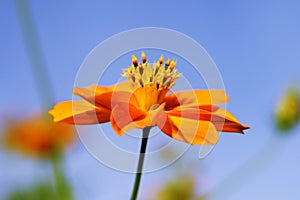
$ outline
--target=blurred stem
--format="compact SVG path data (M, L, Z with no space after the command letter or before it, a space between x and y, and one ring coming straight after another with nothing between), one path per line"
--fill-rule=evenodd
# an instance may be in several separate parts
M61 155L58 153L54 154L53 154L51 158L51 162L53 170L54 177L55 187L57 198L57 199L64 200L72 200L72 193L70 188L60 167L61 159Z
M31 14L30 8L27 0L14 0L15 3L17 18L19 22L23 38L31 66L32 71L35 79L38 92L42 105L42 106L47 108L54 103L54 97L47 71L45 61L38 38L32 15Z
M138 193L141 179L143 166L145 155L148 139L148 138L150 131L151 127L147 127L143 129L143 136L140 151L139 159L138 163L136 176L135 179L134 185L131 196L130 200L136 200L137 198Z
M208 196L212 196L221 197L224 199L232 192L236 191L240 187L248 180L256 176L254 175L261 170L273 161L283 150L286 145L287 141L282 141L282 137L278 134L273 134L269 139L266 144L243 164L231 173L224 179L213 188L209 191Z

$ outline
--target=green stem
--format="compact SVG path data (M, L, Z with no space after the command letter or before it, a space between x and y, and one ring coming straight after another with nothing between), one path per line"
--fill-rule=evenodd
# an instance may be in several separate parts
M141 176L142 176L142 172L144 161L145 155L148 139L148 138L150 131L151 127L147 127L143 129L143 136L140 151L139 159L138 163L136 176L135 179L134 185L131 196L130 200L136 200L137 198L138 193L140 184Z
M21 33L22 34L25 46L30 63L31 68L35 79L38 92L42 105L42 106L47 108L53 105L54 101L54 95L48 75L46 67L46 63L38 37L38 35L35 26L33 17L31 13L30 6L28 0L14 0L16 11L18 21L19 21Z
M60 155L52 155L51 162L53 170L55 187L57 198L57 199L64 200L69 200L73 199L71 190L60 167Z

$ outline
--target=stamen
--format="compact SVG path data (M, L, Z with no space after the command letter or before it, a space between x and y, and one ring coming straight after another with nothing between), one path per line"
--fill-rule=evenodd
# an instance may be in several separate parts
M162 55L159 59L159 63L162 64L164 61L164 56Z
M172 70L174 69L177 63L176 61L172 60L172 61L169 68Z
M143 63L146 63L146 59L147 61L146 56L144 52L142 52L142 57L141 55Z
M159 61L158 61L154 64L154 68L155 70L154 75L156 75L158 73L160 66L161 65Z
M139 72L142 77L143 73L144 69L142 65L139 65Z
M122 75L122 76L127 77L130 82L140 87L144 87L146 85L151 84L155 84L157 88L157 89L162 88L170 88L175 84L175 80L180 77L181 74L178 74L176 70L173 70L175 67L177 63L173 58L171 62L169 58L168 58L164 65L164 67L162 67L164 59L164 58L165 57L161 56L158 61L154 63L152 69L150 63L147 61L146 56L144 52L142 52L142 63L139 63L136 56L134 54L132 57L132 65L126 69L122 70L124 71Z
M170 58L168 58L165 64L165 69L167 70L170 64Z
M144 85L142 79L140 79L139 82L140 86L143 87L144 87Z
M138 60L136 56L134 55L132 55L132 63L134 66L135 67L139 66L138 65Z

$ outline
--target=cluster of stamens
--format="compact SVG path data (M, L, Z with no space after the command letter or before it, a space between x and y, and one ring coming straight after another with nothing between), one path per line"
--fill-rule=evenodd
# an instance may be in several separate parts
M164 57L162 56L159 58L160 59L153 64L151 69L151 65L147 60L146 56L144 52L143 51L141 57L142 59L142 63L137 61L139 60L137 58L134 54L132 57L132 65L125 69L124 70L124 74L123 72L122 76L127 77L130 82L134 85L138 86L143 87L148 84L155 84L157 88L170 88L175 84L175 80L180 77L181 74L177 74L177 70L174 69L177 63L173 58L172 61L168 58L164 64Z

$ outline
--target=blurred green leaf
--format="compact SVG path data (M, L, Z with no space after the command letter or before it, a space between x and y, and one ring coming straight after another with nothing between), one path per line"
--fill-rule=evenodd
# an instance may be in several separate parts
M56 193L52 185L47 183L39 183L37 184L36 184L32 187L27 189L14 191L10 194L8 195L6 199L9 200L53 200L57 199L56 197Z

